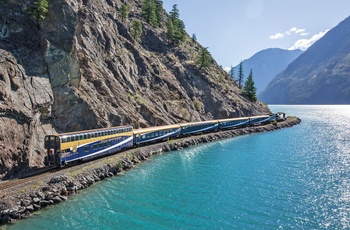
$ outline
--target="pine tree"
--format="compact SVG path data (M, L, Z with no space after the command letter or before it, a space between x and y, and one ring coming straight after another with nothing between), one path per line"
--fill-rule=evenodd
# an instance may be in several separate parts
M162 4L164 3L160 0L144 0L141 10L142 11L141 14L147 23L151 24L151 25L156 27L161 25L161 18L163 9Z
M132 23L130 30L131 35L133 36L136 41L140 41L140 40L142 33L142 25L140 21L136 20L135 19Z
M253 76L252 69L251 69L248 77L246 81L243 89L243 93L242 93L248 100L253 101L257 101L256 90L255 84L253 80Z
M128 18L128 17L130 10L130 6L126 4L123 4L120 8L119 12L121 16L122 20L123 21Z
M177 44L184 40L186 35L185 26L183 21L179 19L179 11L177 7L177 4L175 4L169 14L168 23L168 30L169 30L169 25L170 25L169 21L171 21L172 27L170 27L172 30L172 31L168 31L168 39L174 44Z
M234 78L234 67L233 69L232 64L229 72L229 76L230 75L233 80Z
M238 85L240 89L242 89L242 85L244 80L243 68L242 61L241 61L239 66L238 79Z
M209 48L207 46L206 48L202 48L200 51L198 56L196 60L196 64L199 65L199 69L203 68L204 67L208 67L211 63L211 57L210 53L207 49Z
M38 20L36 21L43 20L44 20L48 11L48 0L38 0L34 2L35 6L34 11L33 9L34 15L34 19Z

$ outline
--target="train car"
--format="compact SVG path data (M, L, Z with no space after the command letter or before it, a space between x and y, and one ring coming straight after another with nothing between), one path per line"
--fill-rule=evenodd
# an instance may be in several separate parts
M240 118L234 118L224 119L218 120L219 125L219 129L224 130L224 129L228 129L244 127L248 125L249 125L249 117L242 117Z
M133 144L133 130L132 126L121 126L117 127L114 127L102 129L89 130L80 132L76 132L53 135L49 135L45 137L45 149L47 149L47 165L55 165L61 167L71 162L91 159L102 155L109 154L131 147Z
M181 135L189 135L199 133L209 132L214 131L218 129L218 122L214 120L210 120L212 121L204 121L198 122L184 123L180 124L181 130Z
M133 131L134 141L134 145L138 145L150 142L154 142L177 137L180 135L180 131L181 129L180 125L165 125L163 126L154 127L142 128L134 130Z
M257 116L249 117L249 125L253 126L256 125L266 124L270 122L274 119L275 119L275 115L263 115L261 116Z

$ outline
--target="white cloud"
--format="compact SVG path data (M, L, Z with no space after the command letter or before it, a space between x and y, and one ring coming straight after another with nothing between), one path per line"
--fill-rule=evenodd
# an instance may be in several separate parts
M302 36L306 36L310 34L311 33L303 32L299 34Z
M326 31L322 32L319 33L314 35L309 39L301 39L295 42L293 46L288 49L289 50L291 50L300 49L304 51L325 35L329 30L328 28Z
M226 67L223 69L227 72L228 72L232 69L230 67Z
M280 33L276 33L278 34L273 35L272 34L269 38L273 40L283 38L284 36L284 34Z
M274 35L272 35L268 38L275 40L276 39L280 39L285 37L285 35L297 34L297 35L299 34L301 36L305 36L309 34L310 33L305 32L306 30L304 28L302 29L296 27L292 27L291 29L283 33L277 33Z

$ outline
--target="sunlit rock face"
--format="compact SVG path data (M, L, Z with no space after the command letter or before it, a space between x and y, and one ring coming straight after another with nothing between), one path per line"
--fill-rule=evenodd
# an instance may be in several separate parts
M0 177L22 174L34 167L43 167L45 153L43 141L46 134L58 133L129 124L136 128L141 127L183 122L250 115L265 114L270 112L266 106L258 102L251 103L244 99L235 84L214 60L209 68L199 69L194 62L202 46L188 37L182 44L175 46L166 40L166 25L167 15L164 11L162 26L156 29L144 22L141 41L134 40L130 33L130 27L133 20L141 18L141 1L128 1L132 9L127 20L122 20L117 10L121 7L122 1L63 0L49 1L49 10L44 20L38 22L33 18L31 0L0 1L0 163Z

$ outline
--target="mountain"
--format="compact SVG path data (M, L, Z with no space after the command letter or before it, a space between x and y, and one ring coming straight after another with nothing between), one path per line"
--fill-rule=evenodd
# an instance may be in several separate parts
M0 1L0 163L0 177L18 175L38 167L42 167L45 155L44 142L44 135L129 124L136 128L166 124L232 117L270 113L269 109L262 102L251 103L241 96L236 84L220 66L212 59L209 67L198 68L195 61L203 47L186 35L184 42L175 45L168 41L166 28L168 15L163 9L160 15L160 26L155 27L144 21L141 15L141 1L137 0L124 1L118 0L95 1L91 0L71 0L49 1L48 12L43 20L36 21L33 16L34 1L17 0L15 1ZM140 40L134 39L130 30L135 20L141 21L142 33ZM121 18L120 9L125 2L129 5L130 12L128 18Z
M315 43L296 59L281 73L275 77L261 95L260 99L265 102L271 104L350 104L350 16L331 30Z
M288 65L303 52L300 50L285 50L277 48L270 48L258 52L248 59L242 61L243 71L245 78L247 78L251 68L253 72L253 79L255 83L255 87L257 88L257 94L259 99L259 93L263 91L271 80L278 74L284 70ZM237 77L239 69L239 65L234 67L234 72Z

